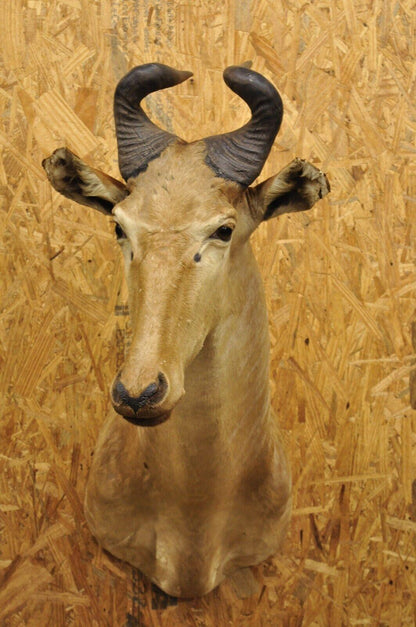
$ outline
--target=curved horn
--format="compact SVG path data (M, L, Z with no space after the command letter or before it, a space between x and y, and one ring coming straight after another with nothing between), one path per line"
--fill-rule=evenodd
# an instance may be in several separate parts
M120 80L116 88L114 98L114 113L118 146L119 169L125 180L145 170L149 161L159 156L162 151L171 143L175 141L181 141L177 136L161 129L150 121L140 105L141 100L150 93L179 84L191 76L193 72L179 71L165 65L156 63L149 63L134 68Z
M274 86L259 73L241 66L230 66L224 72L224 82L248 104L253 115L249 122L239 129L229 133L210 137L205 139L208 154L206 160L218 176L238 183L244 186L250 185L259 174L265 162L281 123L283 115L283 106L281 98Z

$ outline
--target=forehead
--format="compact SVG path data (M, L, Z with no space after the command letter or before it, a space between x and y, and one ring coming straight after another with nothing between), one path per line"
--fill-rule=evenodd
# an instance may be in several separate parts
M161 156L149 163L147 170L129 183L130 194L115 210L116 215L123 213L130 219L138 219L161 226L185 226L192 223L209 221L222 215L229 216L234 214L231 199L235 193L235 184L229 184L217 177L205 162L204 144L200 143L194 144L175 144L167 148Z

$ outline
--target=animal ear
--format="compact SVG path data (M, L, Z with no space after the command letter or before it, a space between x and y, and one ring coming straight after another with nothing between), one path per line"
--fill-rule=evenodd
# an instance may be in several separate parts
M251 207L254 215L261 221L287 213L308 210L320 199L329 193L331 187L325 174L307 161L299 159L295 159L276 175L249 190Z
M79 203L93 208L107 215L111 214L114 205L124 199L129 193L125 185L117 180L89 166L67 148L59 148L50 156L42 162L48 178L54 189L66 197Z

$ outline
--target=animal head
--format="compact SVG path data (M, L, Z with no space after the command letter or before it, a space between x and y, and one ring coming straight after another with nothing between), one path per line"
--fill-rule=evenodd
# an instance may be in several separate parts
M165 421L184 393L184 372L200 352L208 335L235 307L234 294L243 284L249 236L262 221L287 212L307 210L330 190L325 175L307 162L296 159L279 173L258 185L249 187L260 173L281 124L283 110L281 98L275 88L261 75L244 67L230 67L223 73L227 85L247 102L251 110L251 120L238 130L188 143L153 124L140 106L141 100L149 93L181 83L192 75L155 63L133 68L119 83L115 91L114 106L120 171L126 183L121 183L87 165L66 148L57 149L43 164L52 185L65 196L112 216L116 223L117 238L124 255L129 294L133 336L128 356L112 387L112 400L116 411L135 424L150 426Z

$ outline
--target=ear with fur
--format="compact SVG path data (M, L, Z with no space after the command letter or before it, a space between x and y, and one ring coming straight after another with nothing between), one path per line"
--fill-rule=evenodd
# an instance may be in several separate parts
M48 178L54 189L66 197L79 203L93 208L107 215L111 214L112 208L127 196L129 192L124 184L86 164L67 148L59 148L49 157L42 162Z
M286 213L308 210L320 199L329 193L330 189L329 183L325 174L307 161L299 159L295 159L276 175L268 179L250 190L250 203L253 213L260 222Z

